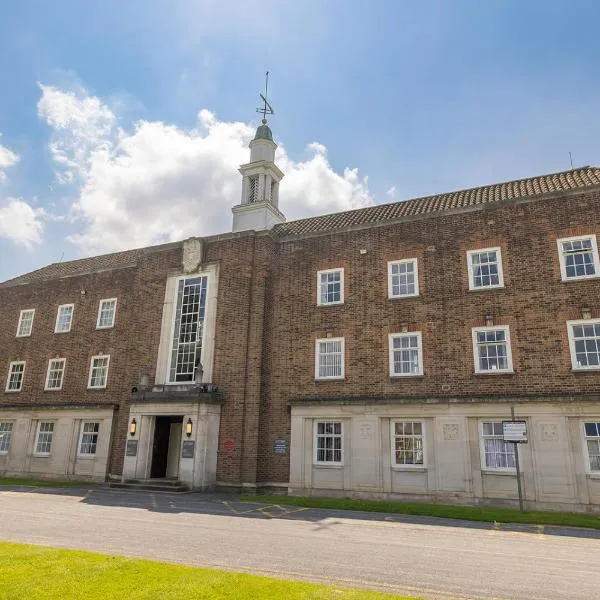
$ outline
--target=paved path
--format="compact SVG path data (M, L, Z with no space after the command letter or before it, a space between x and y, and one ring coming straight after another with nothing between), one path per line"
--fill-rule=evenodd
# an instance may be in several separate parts
M292 578L372 588L435 599L588 600L600 599L600 532L519 526L495 528L491 525L438 519L358 513L242 503L235 498L194 494L172 495L99 489L84 490L0 487L0 539L5 540L81 549Z

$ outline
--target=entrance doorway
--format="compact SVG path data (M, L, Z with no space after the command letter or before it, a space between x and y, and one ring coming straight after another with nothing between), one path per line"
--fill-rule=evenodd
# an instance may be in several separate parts
M150 474L151 478L168 478L177 479L179 472L179 459L183 421L183 416L157 416L155 419L155 425L152 455L151 470Z

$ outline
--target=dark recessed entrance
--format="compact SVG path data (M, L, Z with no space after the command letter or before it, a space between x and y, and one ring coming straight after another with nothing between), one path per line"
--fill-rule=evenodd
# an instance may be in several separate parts
M183 420L183 416L157 416L155 419L155 428L153 444L151 468L150 478L163 478L167 477L177 479L178 475L179 457L179 448L181 441L181 435Z

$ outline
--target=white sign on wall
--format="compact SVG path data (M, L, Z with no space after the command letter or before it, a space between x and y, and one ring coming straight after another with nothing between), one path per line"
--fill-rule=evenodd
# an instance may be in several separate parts
M527 426L526 421L502 421L503 429L503 439L505 442L524 443L528 443L527 432Z

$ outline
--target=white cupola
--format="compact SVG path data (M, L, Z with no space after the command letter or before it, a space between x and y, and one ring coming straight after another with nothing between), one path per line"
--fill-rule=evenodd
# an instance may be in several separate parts
M274 142L271 130L267 124L267 120L263 118L262 123L257 129L254 139L249 143L250 153L250 162L240 166L239 171L242 176L242 196L240 204L232 208L233 216L233 232L270 229L275 225L285 221L285 217L279 210L279 183L285 174L274 164L276 146Z

